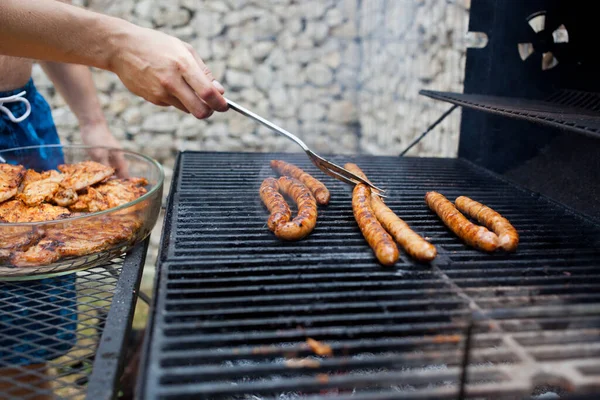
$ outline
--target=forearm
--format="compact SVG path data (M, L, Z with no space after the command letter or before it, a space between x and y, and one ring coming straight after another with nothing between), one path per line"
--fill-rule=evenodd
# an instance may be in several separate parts
M42 60L89 65L104 69L110 69L112 60L116 55L119 39L135 26L123 20L88 11L81 8L50 0L0 0L0 54Z
M97 94L90 69L84 65L69 64L50 62L41 62L40 64L53 83L57 90L64 99L79 121L80 125L93 125L106 123L102 109Z

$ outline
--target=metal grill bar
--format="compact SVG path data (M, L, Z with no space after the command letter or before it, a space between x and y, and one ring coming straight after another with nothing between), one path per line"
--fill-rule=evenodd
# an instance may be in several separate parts
M439 257L430 265L417 264L404 254L393 269L378 265L352 217L350 187L319 174L304 156L295 154L185 153L178 160L162 243L157 290L144 375L143 397L153 399L206 398L283 398L316 396L366 398L456 398L466 328L475 317L466 395L494 398L525 396L532 391L533 382L544 383L543 370L580 393L593 392L600 372L600 245L600 228L595 222L542 197L516 187L463 160L381 157L333 157L334 162L354 161L361 166L369 178L385 187L390 197L385 202L420 234L428 237L438 247ZM333 194L330 206L320 208L317 229L302 242L281 243L266 229L267 214L257 194L261 181L273 174L268 165L272 158L287 159L323 180ZM440 191L451 199L464 194L495 208L512 221L522 236L518 251L513 254L485 254L469 248L454 236L425 205L423 198L426 190ZM317 356L306 344L307 337L331 345L332 357Z
M600 137L600 113L599 115L600 100L597 94L587 94L583 92L560 92L543 101L484 95L455 93L421 90L420 94L431 98L448 102L465 107L488 112L495 114L542 124L580 133L596 138Z

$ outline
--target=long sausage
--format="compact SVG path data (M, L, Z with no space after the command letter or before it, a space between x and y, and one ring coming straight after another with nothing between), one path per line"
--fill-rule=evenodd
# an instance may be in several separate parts
M428 192L425 197L427 204L442 220L452 231L469 245L482 250L490 252L495 251L498 246L498 239L497 235L482 226L476 225L471 222L462 214L456 208L446 197L436 192Z
M327 205L330 200L330 192L324 184L298 167L280 160L272 160L270 164L272 168L280 174L286 176L297 179L310 189L315 198L320 205Z
M437 251L435 247L416 233L386 205L380 197L373 193L371 194L371 206L378 220L381 224L395 239L411 257L423 262L428 262L434 259L437 255ZM350 163L346 163L344 168L370 182L361 169L356 164Z
M399 259L399 251L393 239L385 230L378 221L371 207L371 191L369 187L364 184L357 184L353 190L352 203L353 211L355 219L365 239L374 252L376 257L380 263L386 266L391 266Z
M276 236L284 240L299 240L305 237L312 232L316 224L317 218L317 206L316 201L309 189L301 182L293 178L281 176L278 181L280 191L286 194L297 203L298 213L293 220L277 225L274 232Z
M499 247L507 251L515 251L519 242L519 236L517 231L509 221L497 212L486 206L465 196L460 196L455 200L455 204L458 209L465 214L478 221L496 234L499 239Z
M291 216L291 211L287 203L283 197L279 192L279 185L277 179L273 178L266 178L261 185L260 190L259 190L261 199L270 212L270 216L267 223L269 229L274 232L277 226L290 220Z

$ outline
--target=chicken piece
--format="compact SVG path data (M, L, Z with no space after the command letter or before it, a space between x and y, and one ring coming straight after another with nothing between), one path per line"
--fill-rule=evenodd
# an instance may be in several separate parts
M0 249L7 250L21 249L31 244L41 237L41 231L27 228L16 227L10 230L5 227L0 227Z
M97 212L105 210L110 208L109 204L105 196L97 190L89 186L86 193L82 195L79 195L77 201L69 206L70 211L85 212Z
M40 266L50 264L60 259L60 254L56 249L62 244L57 241L44 238L35 245L30 247L26 250L13 252L10 259L11 264L17 267Z
M40 204L45 201L51 201L54 195L59 189L64 176L64 175L54 170L50 170L37 175L40 178L35 180L33 176L28 176L26 183L21 185L22 188L17 197L29 206L35 206Z
M72 189L78 191L95 184L101 182L114 174L115 170L112 168L93 161L85 161L75 164L67 164L59 165L58 169L66 175L62 183L63 187Z
M0 204L0 221L10 223L48 221L68 218L70 214L69 210L63 207L53 205L44 203L34 207L29 207L20 200L14 199Z
M108 203L110 209L132 201L140 197L148 191L143 186L147 185L148 181L144 178L130 178L128 179L111 179L94 187L96 190L103 195Z
M51 201L55 204L63 207L67 207L77 202L78 200L78 195L76 191L70 188L60 188L54 195Z
M30 246L36 243L40 239L42 235L40 231L32 229L28 227L0 227L0 263L8 260L15 251L25 250Z
M13 165L2 163L0 166L0 203L9 200L17 194L18 188L22 180L25 173L25 168L20 165Z
M20 184L18 191L19 193L22 192L25 186L30 183L42 179L42 174L32 169L27 169L24 174L23 178Z
M109 249L120 243L130 242L134 237L135 232L142 225L142 221L135 214L116 216L108 216L98 219L94 218L78 221L76 220L66 227L48 229L44 238L35 245L30 247L25 251L18 251L14 253L11 259L12 264L16 266L33 266L46 265L57 261L63 258L88 255Z

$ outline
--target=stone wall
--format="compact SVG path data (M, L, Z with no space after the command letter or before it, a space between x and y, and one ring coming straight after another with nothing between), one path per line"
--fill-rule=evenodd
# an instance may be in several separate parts
M465 58L464 37L467 30L469 0L79 0L79 5L126 19L139 25L158 29L191 43L225 88L227 96L295 133L318 152L336 153L398 154L449 106L417 95L420 88L461 91ZM103 107L113 132L125 148L145 153L163 163L169 180L177 150L299 151L296 145L234 112L213 115L209 120L199 121L177 110L157 107L131 94L112 73L94 70L94 77ZM460 114L456 112L410 152L411 155L452 156L456 153ZM57 126L64 143L79 143L76 119L37 66L33 75L40 89L50 101ZM151 265L160 233L157 226L149 259Z

